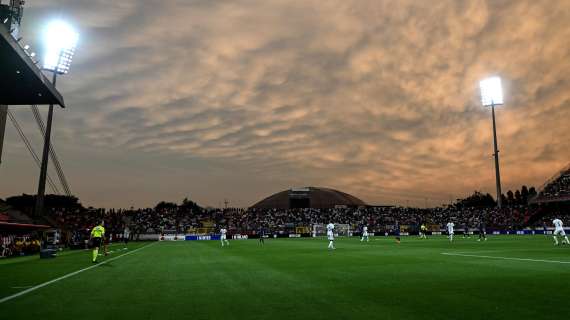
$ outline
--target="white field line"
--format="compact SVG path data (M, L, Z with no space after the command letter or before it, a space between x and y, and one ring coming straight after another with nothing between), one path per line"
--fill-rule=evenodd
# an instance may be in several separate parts
M150 244L128 252L116 257L106 260L102 262L83 269L78 270L57 278L43 283L9 296L0 299L0 304L9 301L18 297L29 293L36 290L54 283L76 275L85 271L93 269L110 262L131 254L148 247L159 242L155 242Z
M456 253L449 253L445 252L440 254L443 254L441 255L456 256L470 257L481 258L493 259L506 260L522 261L539 262L552 263L565 264L570 264L570 261L545 260L539 259L518 258L508 257L493 256L481 255L466 254Z
M535 252L533 251L540 252L544 252L543 248L534 249L530 249L526 248L527 249L513 249L495 250L491 249L485 250L462 251L457 251L449 252L447 253L460 254L472 254L491 253L512 252Z

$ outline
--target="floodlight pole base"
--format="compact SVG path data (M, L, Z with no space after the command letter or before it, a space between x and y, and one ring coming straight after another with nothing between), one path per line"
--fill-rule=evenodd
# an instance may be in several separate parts
M0 105L0 165L2 161L2 156L3 144L5 132L6 123L8 107L7 105Z
M491 105L492 109L492 119L493 127L494 149L494 154L496 177L497 200L497 206L499 209L502 208L502 200L501 183L500 179L499 158L499 154L498 147L496 130L495 111L495 105L494 103Z
M36 198L36 204L34 214L37 217L42 216L44 209L44 202L46 181L50 147L51 139L51 130L53 118L53 104L50 104L48 114L46 129L44 136L44 142L40 174L37 197ZM52 81L54 88L56 84L57 73L58 72L54 71Z

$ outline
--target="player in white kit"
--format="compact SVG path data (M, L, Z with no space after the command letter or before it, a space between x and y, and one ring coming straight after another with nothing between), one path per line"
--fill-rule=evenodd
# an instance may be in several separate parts
M228 245L229 247L229 242L226 238L227 230L225 228L221 228L220 231L221 235L220 237L222 248L224 245Z
M368 230L367 226L363 226L362 229L362 236L360 241L363 242L366 237L366 242L369 242L369 237Z
M335 227L333 223L330 223L326 226L327 230L327 237L329 241L328 249L334 250L335 249L334 244L334 229Z
M557 237L559 235L565 238L562 240L562 244L570 244L569 240L565 233L563 226L563 222L559 219L557 218L553 220L554 227L555 225L555 230L553 234L553 237L555 241L555 245L559 245L559 243Z
M123 233L124 250L128 249L127 247L130 235L130 230L128 226L125 226Z
M453 241L454 229L454 224L453 222L449 222L446 226L447 226L448 233L449 235L449 239L451 243Z

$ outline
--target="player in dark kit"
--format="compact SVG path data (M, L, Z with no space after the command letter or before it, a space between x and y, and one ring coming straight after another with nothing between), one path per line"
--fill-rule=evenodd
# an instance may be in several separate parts
M395 226L394 230L396 242L398 244L400 244L401 241L400 236L400 227L398 222L397 220Z
M111 241L110 237L112 236L112 233L107 236L105 236L104 235L103 240L104 256L108 256L109 255L109 251L110 239Z
M478 226L479 232L479 239L476 241L481 241L481 239L487 240L486 236L485 217L484 211L481 211L479 217L479 222Z
M264 239L266 234L265 229L264 227L260 227L259 232L258 230L259 236L259 243L262 245L264 245Z

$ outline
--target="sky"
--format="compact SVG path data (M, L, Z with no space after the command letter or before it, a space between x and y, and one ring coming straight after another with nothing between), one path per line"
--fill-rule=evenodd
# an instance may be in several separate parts
M84 205L98 207L148 207L162 200L180 202L185 196L205 206L249 206L270 194L293 187L318 186L334 188L354 195L371 204L433 206L466 196L477 190L495 195L491 110L481 106L478 81L494 74L502 78L506 103L496 109L503 192L524 185L538 187L570 161L570 1L504 0L475 1L361 0L217 0L30 0L26 2L22 32L24 41L42 55L42 27L57 16L72 23L80 32L80 41L70 73L57 79L68 108L55 111L53 141L71 188ZM39 170L12 125L8 122L0 175L0 197L36 192ZM39 154L42 141L29 107L10 107ZM48 108L40 106L44 117Z

